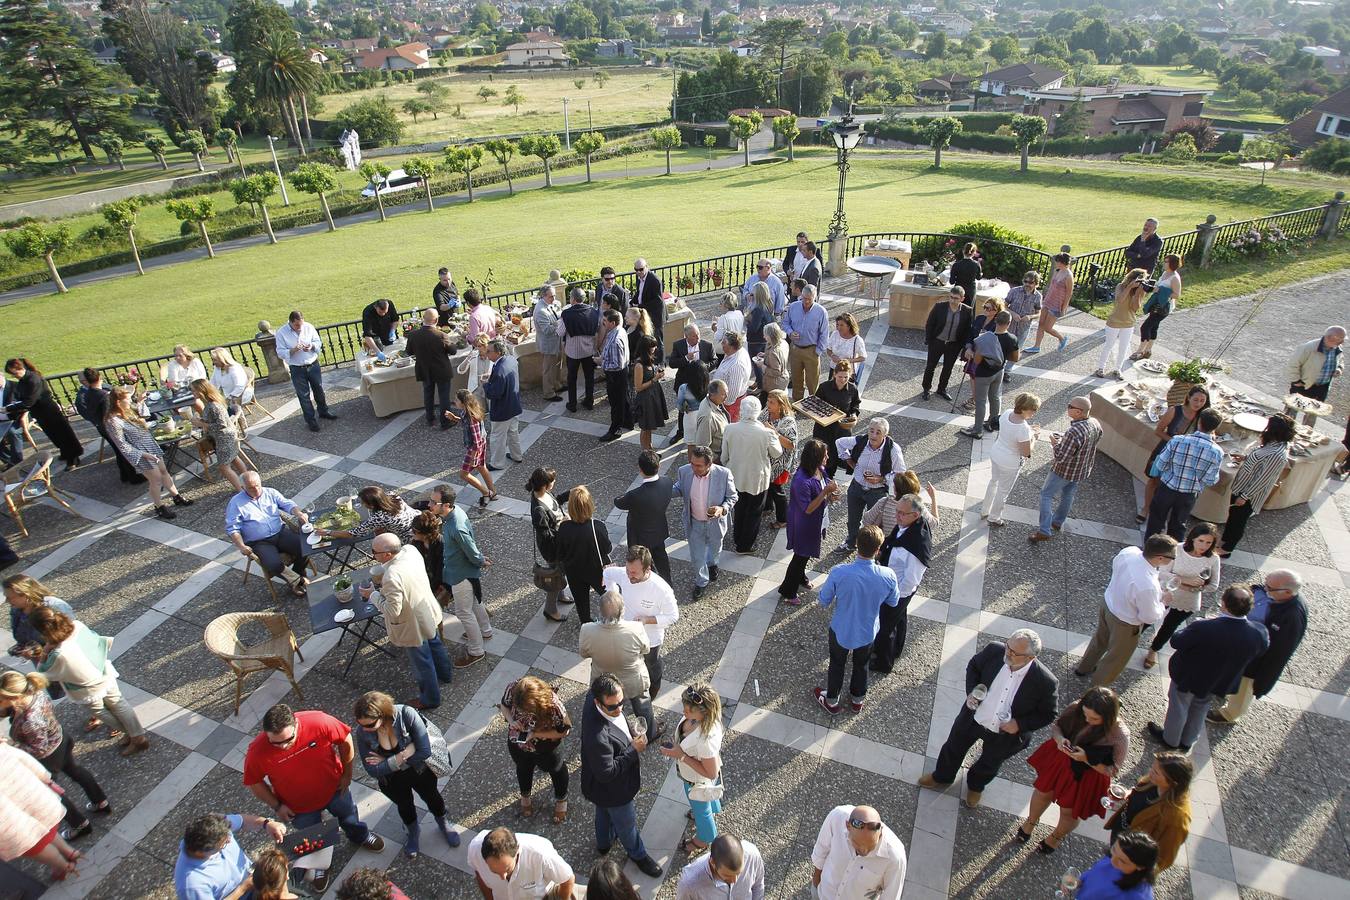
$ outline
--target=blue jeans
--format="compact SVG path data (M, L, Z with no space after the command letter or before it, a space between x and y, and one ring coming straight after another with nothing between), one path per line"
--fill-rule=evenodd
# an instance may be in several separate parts
M885 497L886 491L885 486L878 486L874 488L864 488L858 481L850 479L847 494L847 535L846 540L849 547L853 548L855 543L864 511Z
M1074 501L1080 482L1069 481L1051 470L1040 494L1039 511L1039 531L1048 537L1051 533L1052 525L1061 526L1067 518ZM1052 516L1052 508L1058 496L1058 507Z
M440 685L451 683L453 675L453 665L439 636L435 635L417 646L406 648L409 662L419 689L419 699L425 705L431 707L438 706L441 699Z
M690 786L686 781L683 785L693 816L696 828L696 836L699 841L706 844L711 843L717 836L718 832L714 816L722 811L720 800L699 801L689 798Z
M322 818L322 813L326 810L337 818L343 831L352 842L363 845L370 833L368 826L360 820L356 804L349 790L344 789L334 794L324 808L310 812L296 814L291 823L294 828L301 829L318 824Z
M320 366L317 361L306 366L290 365L291 381L301 407L304 419L310 424L317 424L315 404L319 415L325 415L329 412L324 391L322 386ZM313 395L313 402L311 402L311 391Z
M688 538L690 561L695 567L694 584L698 587L705 587L709 582L709 566L717 566L722 548L722 532L719 526L719 520L700 521L691 517Z
M676 396L676 405L678 413L682 414L686 412L694 411L698 408L700 401L693 397L690 391L688 383L681 385L677 391Z
M649 855L642 841L637 824L635 804L631 802L615 807L595 807L596 849L609 848L617 837L631 860L641 860Z

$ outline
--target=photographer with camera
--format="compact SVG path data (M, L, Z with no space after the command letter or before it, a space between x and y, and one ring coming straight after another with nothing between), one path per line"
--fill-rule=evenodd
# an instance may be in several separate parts
M1148 278L1148 272L1140 267L1128 272L1125 278L1116 288L1113 307L1106 321L1104 332L1104 340L1097 369L1092 375L1099 378L1118 378L1128 355L1131 334L1145 293L1151 290L1152 283Z

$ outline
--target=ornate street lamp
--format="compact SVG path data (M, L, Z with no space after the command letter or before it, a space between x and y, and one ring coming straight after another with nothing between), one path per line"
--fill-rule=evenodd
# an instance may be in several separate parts
M831 125L828 129L837 150L837 166L839 170L839 178L836 210L831 222L828 237L831 241L847 234L847 223L844 208L844 198L846 179L849 168L849 153L858 146L863 134L863 126L854 121L852 115L846 115L839 121Z

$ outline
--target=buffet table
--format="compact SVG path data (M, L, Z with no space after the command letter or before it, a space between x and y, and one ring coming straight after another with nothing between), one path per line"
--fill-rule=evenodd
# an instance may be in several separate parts
M423 387L415 378L415 364L367 367L365 359L359 359L361 378L360 394L370 397L373 411L377 417L383 417L407 410L424 408ZM520 367L521 387L539 383L541 364L532 333L513 348ZM467 373L456 372L452 384L452 391L470 387ZM458 351L450 358L456 369L469 355L468 349ZM391 359L404 347L401 341L384 349Z
M945 302L949 296L949 286L923 285L913 284L911 280L914 270L899 270L891 281L889 293L889 315L888 324L892 327L921 329L925 327L928 315L936 302ZM1004 300L1011 287L1005 282L996 279L978 282L976 300L993 299Z
M1136 478L1146 481L1145 464L1159 440L1145 408L1138 408L1130 396L1121 396L1124 386L1118 384L1105 386L1091 392L1092 414L1101 424L1103 432L1098 449L1117 462ZM1327 438L1321 445L1310 447L1306 455L1293 455L1290 471L1279 488L1272 492L1263 509L1281 509L1308 502L1323 485L1341 448L1340 443ZM1243 451L1258 435L1235 427L1225 414L1225 423L1218 431L1219 445L1226 455L1218 483L1201 493L1192 513L1198 519L1218 524L1226 522L1232 481L1238 467L1226 454ZM1166 393L1167 379L1144 379L1136 384L1149 386Z

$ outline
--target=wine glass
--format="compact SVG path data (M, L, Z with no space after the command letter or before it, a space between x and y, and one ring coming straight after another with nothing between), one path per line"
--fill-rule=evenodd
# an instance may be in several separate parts
M1124 785L1113 781L1109 786L1107 795L1101 797L1101 804L1108 813L1113 812L1125 798L1128 794L1128 788Z
M1066 897L1073 897L1081 883L1081 870L1076 867L1070 866L1061 876L1060 883L1061 889Z
M987 686L978 683L971 692L970 697L967 702L967 706L973 710L977 708L987 695L988 690Z
M647 731L647 724L644 718L634 715L627 716L627 722L630 732L634 739L645 735Z

